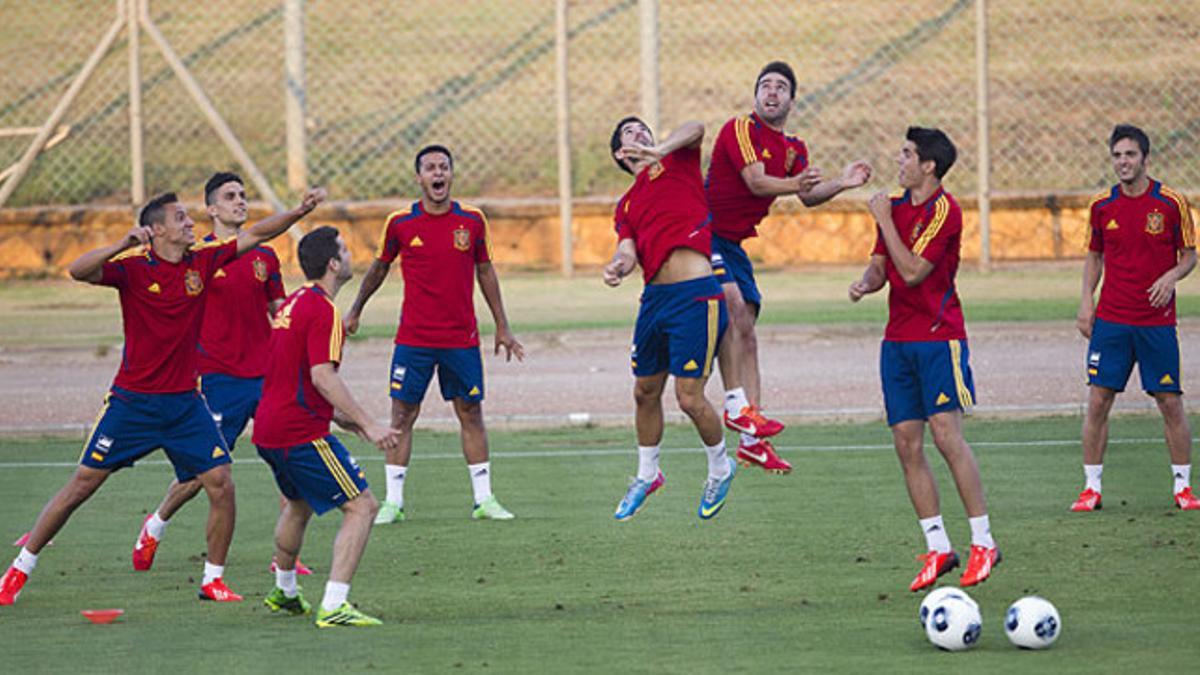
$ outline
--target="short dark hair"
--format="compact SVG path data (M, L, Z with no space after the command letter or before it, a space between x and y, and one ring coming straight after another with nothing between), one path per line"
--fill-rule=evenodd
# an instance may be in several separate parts
M789 82L792 98L796 97L796 78L793 70L787 62L779 61L772 61L763 67L756 79L755 88L755 95L763 77L768 74L774 73L782 76Z
M332 226L321 226L304 235L298 245L298 256L299 262L306 279L311 281L320 279L325 275L330 261L339 257L340 250L337 240L340 232Z
M422 158L427 155L438 153L445 154L449 160L450 168L453 169L453 157L449 149L442 145L438 144L433 144L425 146L419 150L415 157L414 164L414 169L418 174L420 171Z
M619 121L613 131L610 140L610 147L613 159L620 168L628 173L633 174L632 169L622 160L617 158L615 154L623 145L620 138L622 129L626 124L636 122L648 127L643 120L636 116L631 115L624 118Z
M244 187L244 182L240 176L235 173L229 172L217 172L207 181L204 191L206 205L211 205L215 202L216 198L214 193L223 185L230 182L236 182Z
M1144 157L1148 157L1150 153L1150 141L1147 135L1142 129L1130 124L1119 124L1114 127L1109 140L1109 147L1110 151L1117 142L1124 139L1129 139L1135 141Z
M957 160L957 149L949 138L942 130L935 128L913 127L907 128L906 139L916 145L918 158L921 162L934 161L935 165L935 176L941 180Z
M177 203L179 201L175 193L171 192L167 192L153 198L144 205L139 214L138 219L138 224L142 227L150 228L153 223L165 224L165 207L169 204Z

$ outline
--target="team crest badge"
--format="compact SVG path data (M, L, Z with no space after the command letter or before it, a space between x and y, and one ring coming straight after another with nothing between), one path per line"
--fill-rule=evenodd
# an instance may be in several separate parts
M790 175L798 155L793 147L788 147L785 156L785 172Z
M1164 217L1162 213L1158 212L1153 212L1147 215L1145 230L1148 234L1155 235L1161 234L1164 229Z
M188 270L185 275L184 282L186 294L190 296L197 296L204 290L203 282L199 273L197 270Z
M253 266L255 277L259 282L266 282L268 277L268 272L266 262L260 259L253 260Z
M458 250L466 252L470 247L470 233L466 228L461 226L453 231L454 243L454 247Z

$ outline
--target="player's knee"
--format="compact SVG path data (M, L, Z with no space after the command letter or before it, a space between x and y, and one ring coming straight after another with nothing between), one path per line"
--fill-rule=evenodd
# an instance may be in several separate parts
M658 403L662 394L661 386L654 383L650 383L639 381L634 385L634 394L635 402L639 407L649 405L654 405Z
M681 410L690 417L695 418L703 414L704 409L708 407L708 403L702 391L694 391L690 389L680 388L676 391L677 402Z

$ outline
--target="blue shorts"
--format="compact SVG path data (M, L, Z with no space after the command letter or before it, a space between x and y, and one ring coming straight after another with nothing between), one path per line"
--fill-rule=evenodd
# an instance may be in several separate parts
M422 402L435 370L438 376L440 390L444 400L463 399L470 402L481 402L484 397L483 369L479 347L455 348L433 348L396 345L394 350L390 378L390 397L407 403L418 404Z
M245 429L249 421L253 417L262 394L263 378L243 378L220 373L211 373L201 376L201 390L216 422L230 450L233 450L237 439Z
M723 238L714 234L712 238L712 250L711 263L716 277L720 284L736 284L745 302L753 305L756 316L762 306L762 296L755 281L753 265L741 244Z
M925 420L935 414L957 409L965 410L974 405L975 397L972 373L969 364L969 349L966 340L905 342L884 340L881 347L880 369L888 426L910 420Z
M303 500L319 515L352 500L368 487L364 473L345 447L334 435L327 435L320 439L288 448L275 449L258 446L258 453L271 468L280 491L289 500Z
M134 393L114 386L106 397L102 410L81 454L80 464L92 468L114 471L133 465L137 460L159 448L163 448L174 467L177 479L183 482L231 461L227 446L202 396L196 391L165 394Z
M1100 386L1119 392L1124 390L1136 360L1143 390L1149 394L1162 392L1181 393L1180 353L1177 326L1135 326L1107 321L1097 318L1094 323L1087 356L1088 384Z
M640 377L655 375L667 370L677 377L707 378L710 373L717 346L725 330L728 320L723 294L715 276L709 276L677 283L647 285L643 291L633 339L632 362L633 375Z

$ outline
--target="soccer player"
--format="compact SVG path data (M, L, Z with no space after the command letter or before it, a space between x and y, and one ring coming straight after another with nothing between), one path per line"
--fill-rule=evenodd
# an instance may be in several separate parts
M1143 130L1125 123L1115 127L1108 141L1113 165L1119 183L1093 200L1090 206L1087 259L1084 266L1082 295L1077 317L1078 331L1089 340L1087 363L1089 394L1082 435L1085 488L1071 507L1072 512L1101 510L1101 479L1108 434L1108 416L1117 392L1123 391L1136 361L1143 390L1154 398L1163 418L1173 477L1174 506L1183 510L1200 510L1200 501L1191 490L1191 431L1182 400L1179 345L1175 301L1176 284L1191 272L1196 263L1195 227L1185 197L1147 175L1151 141ZM1094 298L1097 284L1104 278L1098 305Z
M955 199L942 188L941 180L956 160L956 148L942 130L910 127L897 158L902 195L875 194L868 204L878 226L875 247L863 276L849 287L849 298L853 303L889 284L889 319L881 347L880 368L887 417L912 503L926 538L928 553L918 557L925 563L909 587L913 592L932 586L940 576L958 566L959 560L949 541L940 512L938 489L922 447L927 422L936 446L948 465L969 518L972 542L966 569L960 579L961 586L971 586L986 580L1001 557L992 537L978 464L962 433L963 411L973 405L975 395L962 308L954 286L960 258L962 215Z
M228 447L196 386L198 353L196 349L207 292L217 271L282 232L313 210L326 196L322 189L308 191L300 206L239 231L236 238L196 244L192 219L172 192L151 199L139 214L138 223L120 241L85 253L71 264L68 271L75 280L117 288L121 302L125 341L121 365L76 469L69 481L45 506L19 555L0 581L0 605L12 605L35 567L40 551L65 524L74 510L87 501L112 473L128 466L158 448L163 447L181 482L196 478L211 500L207 531L207 554L199 598L221 602L242 600L223 581L224 567L234 527L236 507Z
M717 348L728 321L721 290L711 267L711 235L700 170L700 146L705 127L697 122L687 122L656 146L651 130L638 117L626 117L617 124L609 142L616 165L636 178L617 205L614 218L618 241L616 252L602 273L606 284L615 287L640 264L645 284L635 328L632 357L638 450L638 472L614 513L618 521L628 520L639 511L648 496L662 487L665 478L658 465L663 432L662 395L669 375L675 375L675 392L680 408L692 419L704 445L708 460L708 473L697 514L703 519L712 518L723 508L736 468L727 454L721 420L703 393Z
M809 167L807 146L799 139L783 133L796 91L796 78L789 64L777 61L767 64L756 79L754 112L747 116L732 118L722 127L715 142L706 183L706 196L712 219L713 268L724 290L731 326L719 349L719 366L725 390L725 425L741 435L736 457L744 466L757 465L771 473L789 473L792 465L779 457L767 438L782 431L785 425L764 416L761 410L761 383L755 327L763 299L755 281L753 266L741 243L747 238L757 236L756 228L778 196L796 194L807 207L821 204L845 190L865 184L870 179L872 168L863 160L848 164L838 178L823 179L819 170Z
M350 254L336 228L324 226L307 233L298 245L298 258L308 283L288 297L273 324L262 397L252 438L260 455L272 468L278 486L286 501L276 526L276 586L263 601L272 611L300 615L312 611L296 583L296 565L306 527L314 511L319 515L337 507L344 515L334 546L332 567L316 622L318 627L380 625L380 621L361 612L347 601L351 580L362 556L379 503L367 487L364 474L337 437L329 433L331 419L386 451L395 448L400 432L378 425L357 403L338 374L345 331L333 298L352 274Z
M272 248L260 245L216 272L210 284L201 327L199 346L199 367L201 375L201 390L230 450L253 416L261 394L270 330L270 317L281 305L285 296L278 258ZM204 192L207 212L212 221L212 232L203 239L205 243L234 238L247 219L248 207L243 181L236 173L218 172L207 181ZM193 479L185 482L173 481L157 510L146 517L131 553L134 570L144 571L151 569L158 546L173 515L200 492L200 483ZM300 574L308 573L309 569L300 566Z
M515 517L492 494L488 445L482 410L484 384L477 326L472 297L476 278L496 324L495 354L504 348L506 360L523 360L524 350L510 328L503 305L498 278L492 264L486 217L481 210L452 201L453 159L449 150L437 144L420 149L415 159L416 180L422 191L421 200L387 218L377 259L372 262L346 320L348 332L355 333L364 305L383 283L393 261L400 256L404 285L403 301L390 373L390 394L392 401L392 426L404 432L398 447L386 452L386 497L375 524L401 522L405 517L403 492L412 446L411 432L432 377L436 370L442 396L451 403L461 425L461 440L474 494L472 518L506 520Z

